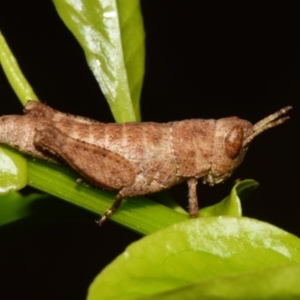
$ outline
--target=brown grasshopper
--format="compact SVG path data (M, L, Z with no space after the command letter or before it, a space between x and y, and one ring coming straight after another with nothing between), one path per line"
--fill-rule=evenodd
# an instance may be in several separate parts
M89 119L65 114L54 110L39 102L29 101L25 107L23 116L16 115L4 116L0 118L0 143L6 144L32 156L55 161L57 156L64 160L84 177L100 187L119 191L111 207L98 222L101 225L119 206L123 198L157 192L187 180L189 192L189 212L191 217L196 217L198 213L198 203L196 189L198 179L202 178L203 183L207 183L211 186L227 179L242 161L252 139L264 131L281 124L289 118L286 114L292 107L288 106L269 116L254 125L247 121L234 117L224 118L216 120L197 119L166 123L146 122L142 123L106 124Z

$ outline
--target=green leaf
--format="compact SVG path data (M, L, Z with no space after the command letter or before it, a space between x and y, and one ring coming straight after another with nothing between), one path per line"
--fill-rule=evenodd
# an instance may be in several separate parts
M139 299L173 300L190 299L195 299L196 294L198 299L215 300L219 299L244 300L262 299L277 300L300 299L300 293L299 283L300 273L300 264L293 263L295 264L288 264L278 267L265 269L238 275L236 276L227 276L188 285L172 291L140 298Z
M33 194L27 196L23 196L17 192L13 192L6 195L0 197L0 226L9 223L22 219L32 214L32 210L31 210L30 206L34 201L38 199L45 198L45 195Z
M232 189L230 195L220 202L214 205L201 209L199 213L200 217L222 216L235 216L237 217L242 216L242 209L240 199L245 197L260 185L254 180L249 179L242 181L238 182Z
M63 21L79 42L84 51L88 64L100 86L110 106L112 112L117 122L140 121L139 104L141 90L144 73L144 58L145 54L144 45L144 33L139 1L137 0L124 1L120 0L53 0L59 14Z
M2 145L0 147L0 194L6 194L12 191L16 191L24 187L27 182L27 166L26 159L21 154ZM5 73L13 89L17 95L20 101L24 106L29 99L37 99L36 95L21 71L15 58L3 36L0 31L0 62Z
M88 300L100 299L133 299L147 297L156 299L157 293L167 293L176 299L201 299L203 290L209 295L214 291L213 287L218 287L217 292L226 296L222 298L206 298L210 299L232 299L231 295L236 296L239 292L243 295L251 292L252 299L257 299L256 295L262 295L270 293L268 284L262 284L262 279L265 273L272 285L279 284L277 289L272 290L281 296L284 291L286 295L293 296L295 292L300 293L300 286L295 284L295 279L290 282L283 280L279 272L268 271L267 269L300 262L300 239L272 225L248 218L222 217L211 217L194 219L179 223L154 233L131 245L118 257L99 274L89 288ZM299 275L299 265L295 270L287 269L288 276ZM252 274L250 284L246 283L247 274ZM234 284L234 280L245 284L241 286ZM292 283L293 289L287 290ZM221 286L223 281L226 287ZM184 294L190 296L185 298ZM191 287L191 291L186 291Z
M0 195L6 194L12 191L16 191L26 186L27 182L27 166L26 159L18 152L8 148L2 145L0 147Z
M17 95L19 99L24 106L28 100L36 100L38 99L33 90L24 76L21 70L18 65L17 61L11 51L3 36L0 31L0 62L5 73L13 89Z

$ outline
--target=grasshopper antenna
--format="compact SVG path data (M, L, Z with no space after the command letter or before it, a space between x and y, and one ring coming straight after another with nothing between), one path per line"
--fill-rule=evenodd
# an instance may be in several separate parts
M287 106L272 114L258 122L253 126L253 133L245 139L243 145L244 147L248 145L256 136L265 131L268 129L272 128L283 123L289 119L291 117L287 116L284 116L288 111L292 109L292 106Z

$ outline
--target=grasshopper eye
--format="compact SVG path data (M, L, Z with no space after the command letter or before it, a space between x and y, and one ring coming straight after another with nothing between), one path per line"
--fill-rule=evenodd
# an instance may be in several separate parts
M235 125L230 131L227 135L225 139L225 151L228 157L232 159L234 159L239 155L241 148L243 144L244 134L243 129L241 126L237 125Z

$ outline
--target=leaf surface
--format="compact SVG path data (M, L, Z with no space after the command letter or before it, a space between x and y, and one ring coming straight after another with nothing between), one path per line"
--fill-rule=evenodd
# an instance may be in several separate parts
M199 213L200 217L223 216L233 216L238 217L242 216L242 212L241 199L247 197L252 191L256 189L259 185L256 181L250 179L246 179L237 183L232 189L230 193L226 198L219 202L211 206L202 208Z
M36 200L41 199L47 197L44 195L36 194L32 194L27 196L23 196L17 192L13 192L6 195L0 197L0 226L22 219L32 214L33 212L30 207L32 203Z
M54 3L61 18L80 44L84 51L88 64L100 86L109 104L114 117L117 122L140 121L139 104L143 78L144 74L144 59L145 55L144 44L144 34L142 18L140 10L140 5L138 0L125 1L119 0L54 0Z
M238 287L241 293L251 290L252 295L259 293L263 294L268 290L268 285L262 285L261 281L265 270L272 285L280 280L272 272L268 273L267 269L283 266L293 262L298 264L300 260L300 239L272 225L252 219L231 217L211 217L194 219L178 223L150 235L131 245L96 277L89 290L88 300L100 299L131 299L147 297L151 298L160 293L168 293L178 299L191 285L193 290L189 295L190 299L201 299L202 291L207 289L211 294L220 281L219 291L225 292L225 297L219 299L231 299L231 295L236 295L237 289L233 279L229 279L227 283L227 289L222 290L222 278L232 276L245 283L242 278L248 272L252 272L251 282L253 289L247 285ZM280 293L286 290L290 283L281 282ZM299 266L294 270L286 270L294 275L299 274ZM296 286L294 279L292 288L299 293L300 286ZM198 288L199 284L203 288ZM257 291L258 286L261 290Z
M5 195L12 191L16 191L26 186L27 182L27 163L25 158L18 152L1 145L0 148L0 195Z

